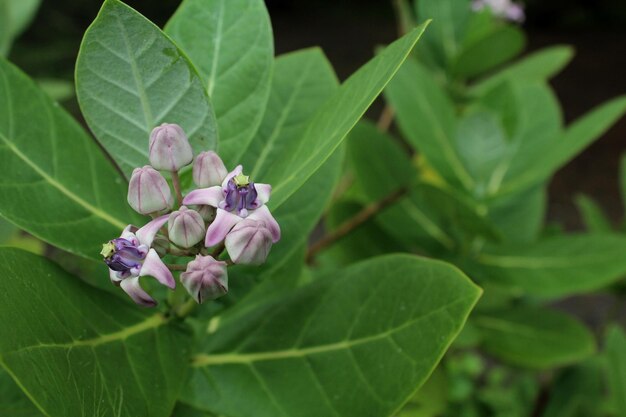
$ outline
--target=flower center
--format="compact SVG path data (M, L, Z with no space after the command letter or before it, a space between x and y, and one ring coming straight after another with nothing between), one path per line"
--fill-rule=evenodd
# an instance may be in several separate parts
M225 198L220 208L230 212L235 212L240 216L245 218L248 214L248 210L253 210L259 207L260 203L257 199L257 192L253 182L246 176L241 173L228 181L225 192Z
M147 251L143 248L137 246L127 239L123 238L117 238L103 245L101 253L104 257L104 261L111 270L126 274L131 273L133 269L139 269L147 255Z

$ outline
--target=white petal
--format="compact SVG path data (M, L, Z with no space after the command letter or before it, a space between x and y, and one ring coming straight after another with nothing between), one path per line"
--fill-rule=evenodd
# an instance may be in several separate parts
M266 204L269 201L272 188L270 184L255 183L254 185L258 195L257 194L257 198L262 204Z
M214 186L207 188L194 190L192 191L184 197L183 202L184 205L209 205L215 207L224 199L224 194L221 186Z
M228 233L242 218L234 214L218 208L216 217L208 227L205 242L205 247L210 247L222 242Z
M158 217L145 225L136 232L136 235L140 243L149 247L150 247L153 241L155 236L161 228L167 221L169 217L169 214Z
M127 278L121 281L120 285L123 290L132 298L134 302L140 305L148 307L152 307L156 306L157 302L144 291L141 287L139 283L139 277L130 277L132 278Z
M141 268L139 276L151 276L158 280L162 284L170 288L175 288L175 282L171 272L162 261L154 249L150 249L146 258Z

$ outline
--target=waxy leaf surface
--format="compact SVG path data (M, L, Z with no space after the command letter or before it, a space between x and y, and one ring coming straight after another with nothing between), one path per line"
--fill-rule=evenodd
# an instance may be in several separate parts
M200 73L215 110L219 131L218 152L227 166L238 164L261 122L269 95L274 52L271 23L263 0L185 0L167 24L165 30L189 57Z
M3 319L12 325L0 327L0 363L43 414L49 417L169 417L186 374L191 337L179 324L169 323L163 315L153 310L147 311L88 286L44 258L15 249L1 248L0 256L0 309Z
M246 417L358 416L373 415L378 417L391 416L410 398L430 374L449 345L461 329L469 312L479 296L480 290L457 269L445 263L404 255L395 255L373 259L327 275L275 302L260 306L237 319L230 321L205 337L203 350L194 356L192 377L182 396L183 401L195 407L218 414Z
M393 76L412 49L425 29L425 23L393 43L349 78L317 112L307 125L302 135L297 139L298 145L288 157L281 162L282 170L263 180L273 185L273 195L269 204L270 208L277 208L310 177L336 149Z
M188 136L194 151L216 149L217 131L214 113L202 81L190 61L161 30L136 11L117 0L106 0L96 19L85 33L76 64L76 86L78 99L86 121L98 140L118 164L127 177L133 169L148 164L148 145L149 135L153 128L163 123L175 123L180 125Z
M98 258L102 243L118 236L126 225L141 218L132 212L126 201L126 184L122 177L103 154L97 145L69 115L49 98L24 74L6 61L0 60L0 164L3 168L3 175L0 181L0 215L37 237L63 249L89 258Z

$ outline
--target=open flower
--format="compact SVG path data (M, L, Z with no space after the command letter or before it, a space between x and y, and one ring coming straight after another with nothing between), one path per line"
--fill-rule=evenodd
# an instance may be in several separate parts
M167 221L169 216L165 215L153 220L133 233L133 226L129 225L125 228L120 237L112 240L103 245L102 254L105 262L110 270L110 278L113 284L120 286L137 304L145 306L155 306L157 302L140 287L139 278L143 276L151 276L164 285L170 288L175 288L175 282L171 272L161 260L156 251L151 246L158 231Z
M500 18L520 23L525 20L525 13L522 5L509 0L474 0L472 4L472 10L479 11L488 8L496 16Z
M209 205L217 208L216 217L207 230L205 242L205 246L210 247L222 242L230 230L238 223L244 219L256 220L264 224L271 234L274 243L280 240L280 227L265 204L270 200L271 186L267 184L256 184L251 181L248 176L243 175L241 165L239 165L225 177L221 185L192 191L183 200L184 205Z

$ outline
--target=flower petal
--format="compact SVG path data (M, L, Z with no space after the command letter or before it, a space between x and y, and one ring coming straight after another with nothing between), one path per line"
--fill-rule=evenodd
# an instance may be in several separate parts
M169 217L169 214L158 217L145 225L141 228L135 233L140 243L149 247L150 247L156 235L161 228L167 221Z
M281 232L280 227L272 215L267 206L264 205L259 208L253 211L253 213L246 218L250 219L264 222L266 226L272 234L273 244L279 241L281 237Z
M270 184L255 183L254 185L258 195L257 196L257 200L259 200L262 204L266 204L269 201L272 188Z
M154 249L150 249L140 271L139 276L151 276L158 280L162 284L172 289L175 289L175 282L171 272L162 261Z
M242 165L238 165L234 170L227 174L222 183L221 188L225 190L227 185L230 180L241 173L242 173L243 169Z
M120 284L121 288L132 298L134 302L140 305L148 307L153 307L157 305L156 301L142 289L139 283L139 277L133 277L122 280Z
M110 281L115 285L119 285L120 283L123 279L119 277L117 271L116 271L109 269L109 271Z
M216 217L212 223L208 226L205 242L205 246L208 247L213 246L223 241L225 237L228 233L242 218L234 214L218 208Z
M194 190L192 191L184 197L183 202L184 205L209 205L215 207L217 207L219 203L224 200L224 193L221 186L214 186L207 188Z

